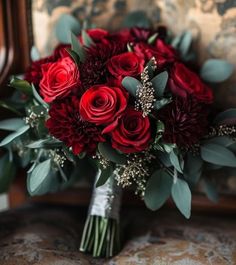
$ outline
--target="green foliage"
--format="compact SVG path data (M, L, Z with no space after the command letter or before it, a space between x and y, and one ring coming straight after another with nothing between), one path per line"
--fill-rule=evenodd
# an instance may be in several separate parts
M107 181L112 175L113 171L113 167L111 166L106 167L108 168L103 169L99 169L99 170L98 174L100 175L96 183L96 187L98 187L104 185Z
M82 36L83 42L86 47L90 47L90 46L94 45L94 43L90 36L89 36L85 30L82 30Z
M125 164L126 162L126 156L122 154L121 154L113 148L112 147L108 142L102 142L98 144L98 149L102 156L106 159L112 162L119 164Z
M16 171L16 167L14 163L15 162L10 161L9 156L9 154L4 154L0 159L0 193L6 192L7 191L9 187L12 182L13 178L15 177Z
M228 109L218 114L215 118L213 122L213 123L218 125L223 124L236 124L236 108L232 108Z
M214 164L224 166L232 167L236 167L236 157L233 152L221 145L212 143L206 143L201 146L201 156L204 161Z
M184 60L188 60L189 58L190 50L192 42L192 36L191 32L187 31L182 34L175 37L172 41L171 45L175 48L180 51L181 56Z
M234 70L234 66L226 61L221 59L208 59L203 65L201 69L200 74L203 80L214 83L222 82L228 79L232 74Z
M30 195L32 196L37 195L41 195L53 191L51 190L56 190L56 189L59 185L59 183L57 179L57 175L56 171L52 169L51 159L47 159L47 160L37 164L34 168L31 173L28 173L27 180L27 189Z
M217 203L219 199L219 195L216 188L210 180L211 179L205 178L203 180L203 190L208 198L210 200L215 203Z
M74 17L72 15L66 14L62 14L64 15L61 15L57 22L55 26L55 33L57 38L59 42L64 43L70 43L70 32L72 32L76 35L78 35L80 32L80 24L78 20Z
M86 54L85 55L85 51L84 49L80 44L79 40L78 40L77 36L74 35L72 31L71 34L71 50L68 50L69 53L76 63L77 64L80 62L78 61L84 62Z
M150 28L151 24L151 22L144 11L133 11L135 12L130 12L125 18L123 22L123 26L127 28L135 27L146 28Z
M14 76L10 81L9 85L14 88L25 94L29 96L33 96L31 95L33 94L31 85L26 81L24 80L22 80Z
M165 71L163 72L162 72L155 76L151 81L153 85L153 89L154 87L156 97L160 98L163 97L165 89L167 84L168 78L168 73L169 72Z
M46 108L50 107L49 106L41 97L38 93L34 85L32 83L32 90L34 98L36 99L38 103Z
M162 135L164 131L165 127L163 122L159 120L158 119L156 126L156 135L153 145L154 149L159 149L154 147L157 145L159 145L159 142L162 137Z
M38 148L50 149L57 148L62 146L62 142L56 139L49 138L47 139L40 139L35 141L30 144L27 145L27 148L34 149L40 149Z
M142 87L142 85L140 81L132 77L127 77L129 76L125 77L122 81L122 84L125 89L134 97L136 97L136 92L138 88L138 87Z
M147 43L151 45L152 43L153 45L156 40L158 35L158 33L154 33L153 35L149 37L147 42L149 42Z
M12 119L1 120L0 123L0 130L15 131L19 130L19 129L25 125L25 123L23 119L19 118L10 118Z
M20 136L29 130L30 126L29 128L29 125L24 125L26 126L21 127L17 130L10 134L6 137L0 142L0 147L4 146L8 144L18 137Z
M171 167L172 165L171 160L170 162L170 157L168 153L161 151L157 151L156 156L161 163L162 164L167 168Z
M184 162L181 155L179 153L177 149L173 149L169 154L170 159L171 163L178 172L182 173L183 171L183 162Z
M191 192L187 183L185 180L178 178L177 178L176 182L173 183L171 191L172 197L177 207L184 216L188 219L190 218L191 212Z
M178 47L181 53L181 56L184 58L188 53L190 49L192 41L192 35L190 31L187 31L182 34L180 44L179 42L179 47Z
M146 69L148 69L148 73L149 79L152 79L154 77L155 71L155 67L153 63L153 61L151 58L147 64L148 68Z
M9 102L0 100L0 107L1 107L14 113L18 116L22 116L21 112L19 112L16 108L14 103L13 102Z
M30 53L31 59L32 61L36 61L40 59L40 54L36 46L32 46Z
M172 102L172 99L170 98L163 98L160 100L155 101L154 106L155 109L158 110L159 110L164 107L171 102Z
M184 172L183 170L184 176L185 178L190 185L193 186L198 182L200 178L202 173L203 161L200 156L196 155L193 155L193 154L189 152L186 156L184 167Z
M169 197L171 192L171 189L173 181L171 176L165 171L162 169L154 172L147 182L147 184L145 192L144 201L147 207L152 210L157 210L163 206L163 205Z
M228 136L218 136L211 138L206 141L206 143L209 143L218 144L228 148L229 147L235 144L235 143L234 139Z

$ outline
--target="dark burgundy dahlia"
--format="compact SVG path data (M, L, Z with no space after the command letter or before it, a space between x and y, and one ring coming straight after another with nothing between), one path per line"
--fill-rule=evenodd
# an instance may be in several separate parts
M106 66L107 62L112 56L117 55L125 51L126 47L127 46L123 44L125 43L115 42L111 42L106 44L102 43L96 44L96 45L89 48L86 52L86 59L84 63L80 65L81 81L82 85L84 89L85 90L89 88L94 85L106 83L106 79L109 74Z
M72 97L67 99L67 100L56 102L52 104L49 112L50 118L47 120L46 125L51 135L65 143L66 146L71 147L74 154L76 155L85 152L92 155L95 151L98 143L104 141L100 131L97 127L90 123L82 120L79 111L79 101L76 97Z
M163 135L164 141L168 143L176 143L178 147L183 147L187 148L194 144L198 143L201 138L207 133L208 122L207 118L208 116L208 112L205 105L194 99L190 97L186 99L180 98L178 97L173 100L173 102L168 105L160 111L158 117L165 125L165 131Z

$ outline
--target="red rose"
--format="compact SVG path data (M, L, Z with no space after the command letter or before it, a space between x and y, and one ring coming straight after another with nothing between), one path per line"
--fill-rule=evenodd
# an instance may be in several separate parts
M138 43L134 45L134 51L139 57L141 59L147 62L153 57L155 57L159 69L163 68L166 64L174 62L177 58L177 54L175 50L171 46L166 44L163 40L159 39L157 39L155 46L153 46L143 42Z
M135 110L131 108L128 108L120 119L118 125L111 133L112 140L112 144L113 148L117 149L125 153L130 153L139 152L147 149L151 140L151 132L150 123L148 117L143 117L141 112Z
M57 61L59 58L63 58L68 56L68 51L67 53L66 48L70 47L70 45L63 44L59 44L55 49L53 55L51 56L46 57L33 62L31 64L26 71L24 78L26 80L30 83L32 83L36 86L38 86L42 78L42 68L41 70L42 65L48 63Z
M127 97L125 93L120 88L116 87L110 87L103 85L96 85L87 90L81 97L80 106L80 113L83 119L97 125L105 125L106 127L103 131L103 134L113 129L117 124L119 118L126 108L127 106Z
M113 76L117 78L121 77L130 76L136 77L137 76L142 72L143 68L143 63L142 61L135 53L131 52L127 52L122 54L114 56L108 61L107 66L108 70Z
M43 76L40 82L40 92L46 102L50 103L56 99L62 98L70 94L72 90L78 86L79 82L79 72L77 67L73 61L70 57L65 57L54 63L49 63L42 65L42 70Z
M105 43L105 44L109 43L108 36L109 38L109 32L105 30L98 28L94 29L92 29L86 30L86 32L93 41L95 43ZM79 38L81 43L83 44L83 40L81 36Z
M181 63L175 63L172 69L171 70L169 82L169 86L172 93L181 97L186 98L188 94L193 96L200 101L206 103L211 103L213 100L213 95L212 91L207 85L202 82L198 75L190 70L185 66Z
M154 48L154 47L146 43L142 42L135 44L133 47L135 53L140 59L146 63L154 56L158 53L157 52Z

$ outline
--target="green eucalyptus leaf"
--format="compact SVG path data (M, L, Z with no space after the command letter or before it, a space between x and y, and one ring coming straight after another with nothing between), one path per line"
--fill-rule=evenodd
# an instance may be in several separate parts
M175 169L181 173L183 173L182 163L180 162L183 162L179 160L181 159L178 155L175 149L173 149L170 153L170 155L169 153L170 160Z
M89 46L95 45L95 44L92 39L87 33L85 30L82 30L82 36L83 42L86 47L91 47Z
M166 71L160 73L151 80L152 83L154 88L156 97L160 97L159 98L163 97L166 86L168 79L168 72Z
M215 118L213 122L213 123L218 125L223 124L236 124L236 108L232 108L228 109L218 114Z
M215 203L217 203L219 200L219 195L216 188L210 180L206 178L204 178L203 181L203 189L209 200L210 200Z
M78 37L72 32L71 33L71 48L75 53L79 54L79 51L81 47L81 45L80 45Z
M22 113L18 111L15 107L15 104L13 103L8 102L1 100L0 101L0 107L1 107L14 113L19 116L22 116Z
M200 178L202 173L203 161L200 156L196 155L191 154L193 153L188 153L185 160L184 169L183 174L184 172L184 177L185 177L189 184L194 185L198 182Z
M108 160L118 164L125 164L127 159L126 160L126 156L117 152L109 143L105 142L102 142L98 144L98 149L102 156Z
M164 151L168 153L171 153L172 152L175 147L176 149L176 144L168 143L163 143L162 146Z
M191 192L187 182L182 179L177 178L177 181L172 185L172 189L171 191L172 197L177 207L184 216L188 219L190 218L191 212Z
M81 45L77 37L78 36L75 36L71 31L71 51L69 48L68 51L69 53L76 63L77 64L79 64L79 61L84 62L86 54L84 49Z
M43 106L47 108L50 106L42 99L42 98L38 93L34 85L32 83L32 89L34 98L39 102L37 103L39 103Z
M30 53L31 57L32 62L33 61L36 61L40 59L40 55L39 51L36 46L32 46Z
M156 67L152 59L150 59L146 66L147 66L148 73L149 79L152 79L154 76L155 71Z
M154 106L155 109L158 110L159 110L171 102L172 102L172 99L170 98L163 98L163 99L155 101Z
M157 151L157 157L166 168L167 166L167 168L172 166L172 164L170 160L169 154L165 152L161 151Z
M172 178L168 173L161 169L154 172L148 180L145 192L144 201L147 207L153 211L157 210L163 206L163 205L169 197L171 193L171 188L173 183L173 179Z
M203 65L201 69L200 74L203 80L214 83L222 82L229 78L232 74L234 70L234 66L226 61L221 59L208 59Z
M127 77L129 76L125 77L122 81L122 85L132 96L136 97L136 92L139 87L142 87L142 85L140 81L132 77Z
M80 31L80 24L78 20L74 17L72 15L66 14L62 14L64 15L61 15L57 22L55 26L55 33L58 40L62 43L70 43L70 32L72 32L76 35L79 35Z
M9 160L9 154L6 153L6 154L1 157L0 160L0 193L2 193L8 191L9 187L13 180L15 176L16 172L16 167L14 163Z
M151 26L151 22L144 11L132 11L134 12L130 12L125 18L123 22L123 26L127 28L137 27L144 28L150 28Z
M78 64L79 66L80 60L80 58L78 54L74 51L70 49L66 49L66 50L77 66Z
M56 139L42 139L35 141L30 144L27 145L27 147L31 149L46 148L55 148L60 147L62 146L62 142Z
M177 36L171 41L171 46L175 48L176 49L178 49L179 46L182 38L182 34L181 34Z
M12 119L8 119L0 121L0 129L3 130L12 131L16 131L25 125L25 123L23 119L19 118L10 118Z
M20 136L29 130L30 126L28 125L26 125L20 128L16 131L10 134L3 139L0 143L0 147L3 146L7 145L8 144L18 137Z
M201 156L204 161L214 164L224 166L232 167L236 167L236 157L233 152L223 146L218 144L208 143L201 146Z
M159 33L154 33L153 35L149 37L147 42L149 43L147 44L151 44L150 45L154 43L156 41L158 34Z
M189 31L182 33L180 44L179 42L179 47L178 47L181 53L181 56L184 57L187 55L189 50L191 46L192 40L192 33Z
M216 137L209 139L206 141L203 142L206 143L210 143L217 144L221 145L225 147L229 147L236 143L233 139L234 138L232 138L228 136L216 136Z
M30 195L41 195L51 191L51 190L55 188L54 185L56 185L56 176L51 167L51 159L48 159L40 163L35 167L34 168L32 172L28 174L27 179L27 188Z
M98 174L100 175L96 183L96 187L98 187L104 185L111 176L113 172L113 168L110 166L106 167L108 168L103 169L99 169L99 173Z
M157 125L156 129L157 127L156 132L159 133L163 133L165 129L165 126L163 122L159 120L157 121Z
M14 88L25 94L29 96L32 96L32 88L30 84L25 80L22 80L16 77L13 77L10 81L9 85Z

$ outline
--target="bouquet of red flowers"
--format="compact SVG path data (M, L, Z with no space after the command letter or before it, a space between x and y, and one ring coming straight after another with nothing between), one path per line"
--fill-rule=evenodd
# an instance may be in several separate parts
M207 193L210 183L206 176L202 176L202 170L207 167L213 169L217 166L236 167L235 149L236 123L236 109L230 109L220 113L212 110L213 96L212 86L227 79L233 73L232 65L221 59L209 59L200 68L194 61L194 54L191 48L192 38L189 31L175 38L162 26L155 30L135 27L112 32L101 29L83 29L79 35L71 34L71 44L60 44L50 56L33 62L24 76L23 80L14 77L9 84L16 89L11 99L15 108L6 102L4 106L14 111L20 117L1 121L0 129L13 131L3 139L0 145L5 146L8 151L2 159L8 168L6 183L10 181L17 161L23 167L28 167L27 188L31 195L38 195L63 189L74 183L78 176L95 173L96 177L93 195L81 243L81 251L92 252L94 257L111 256L119 250L119 212L121 193L121 188L132 187L136 194L140 196L151 210L158 210L171 195L177 207L186 218L190 218L191 204L191 191L200 178Z

